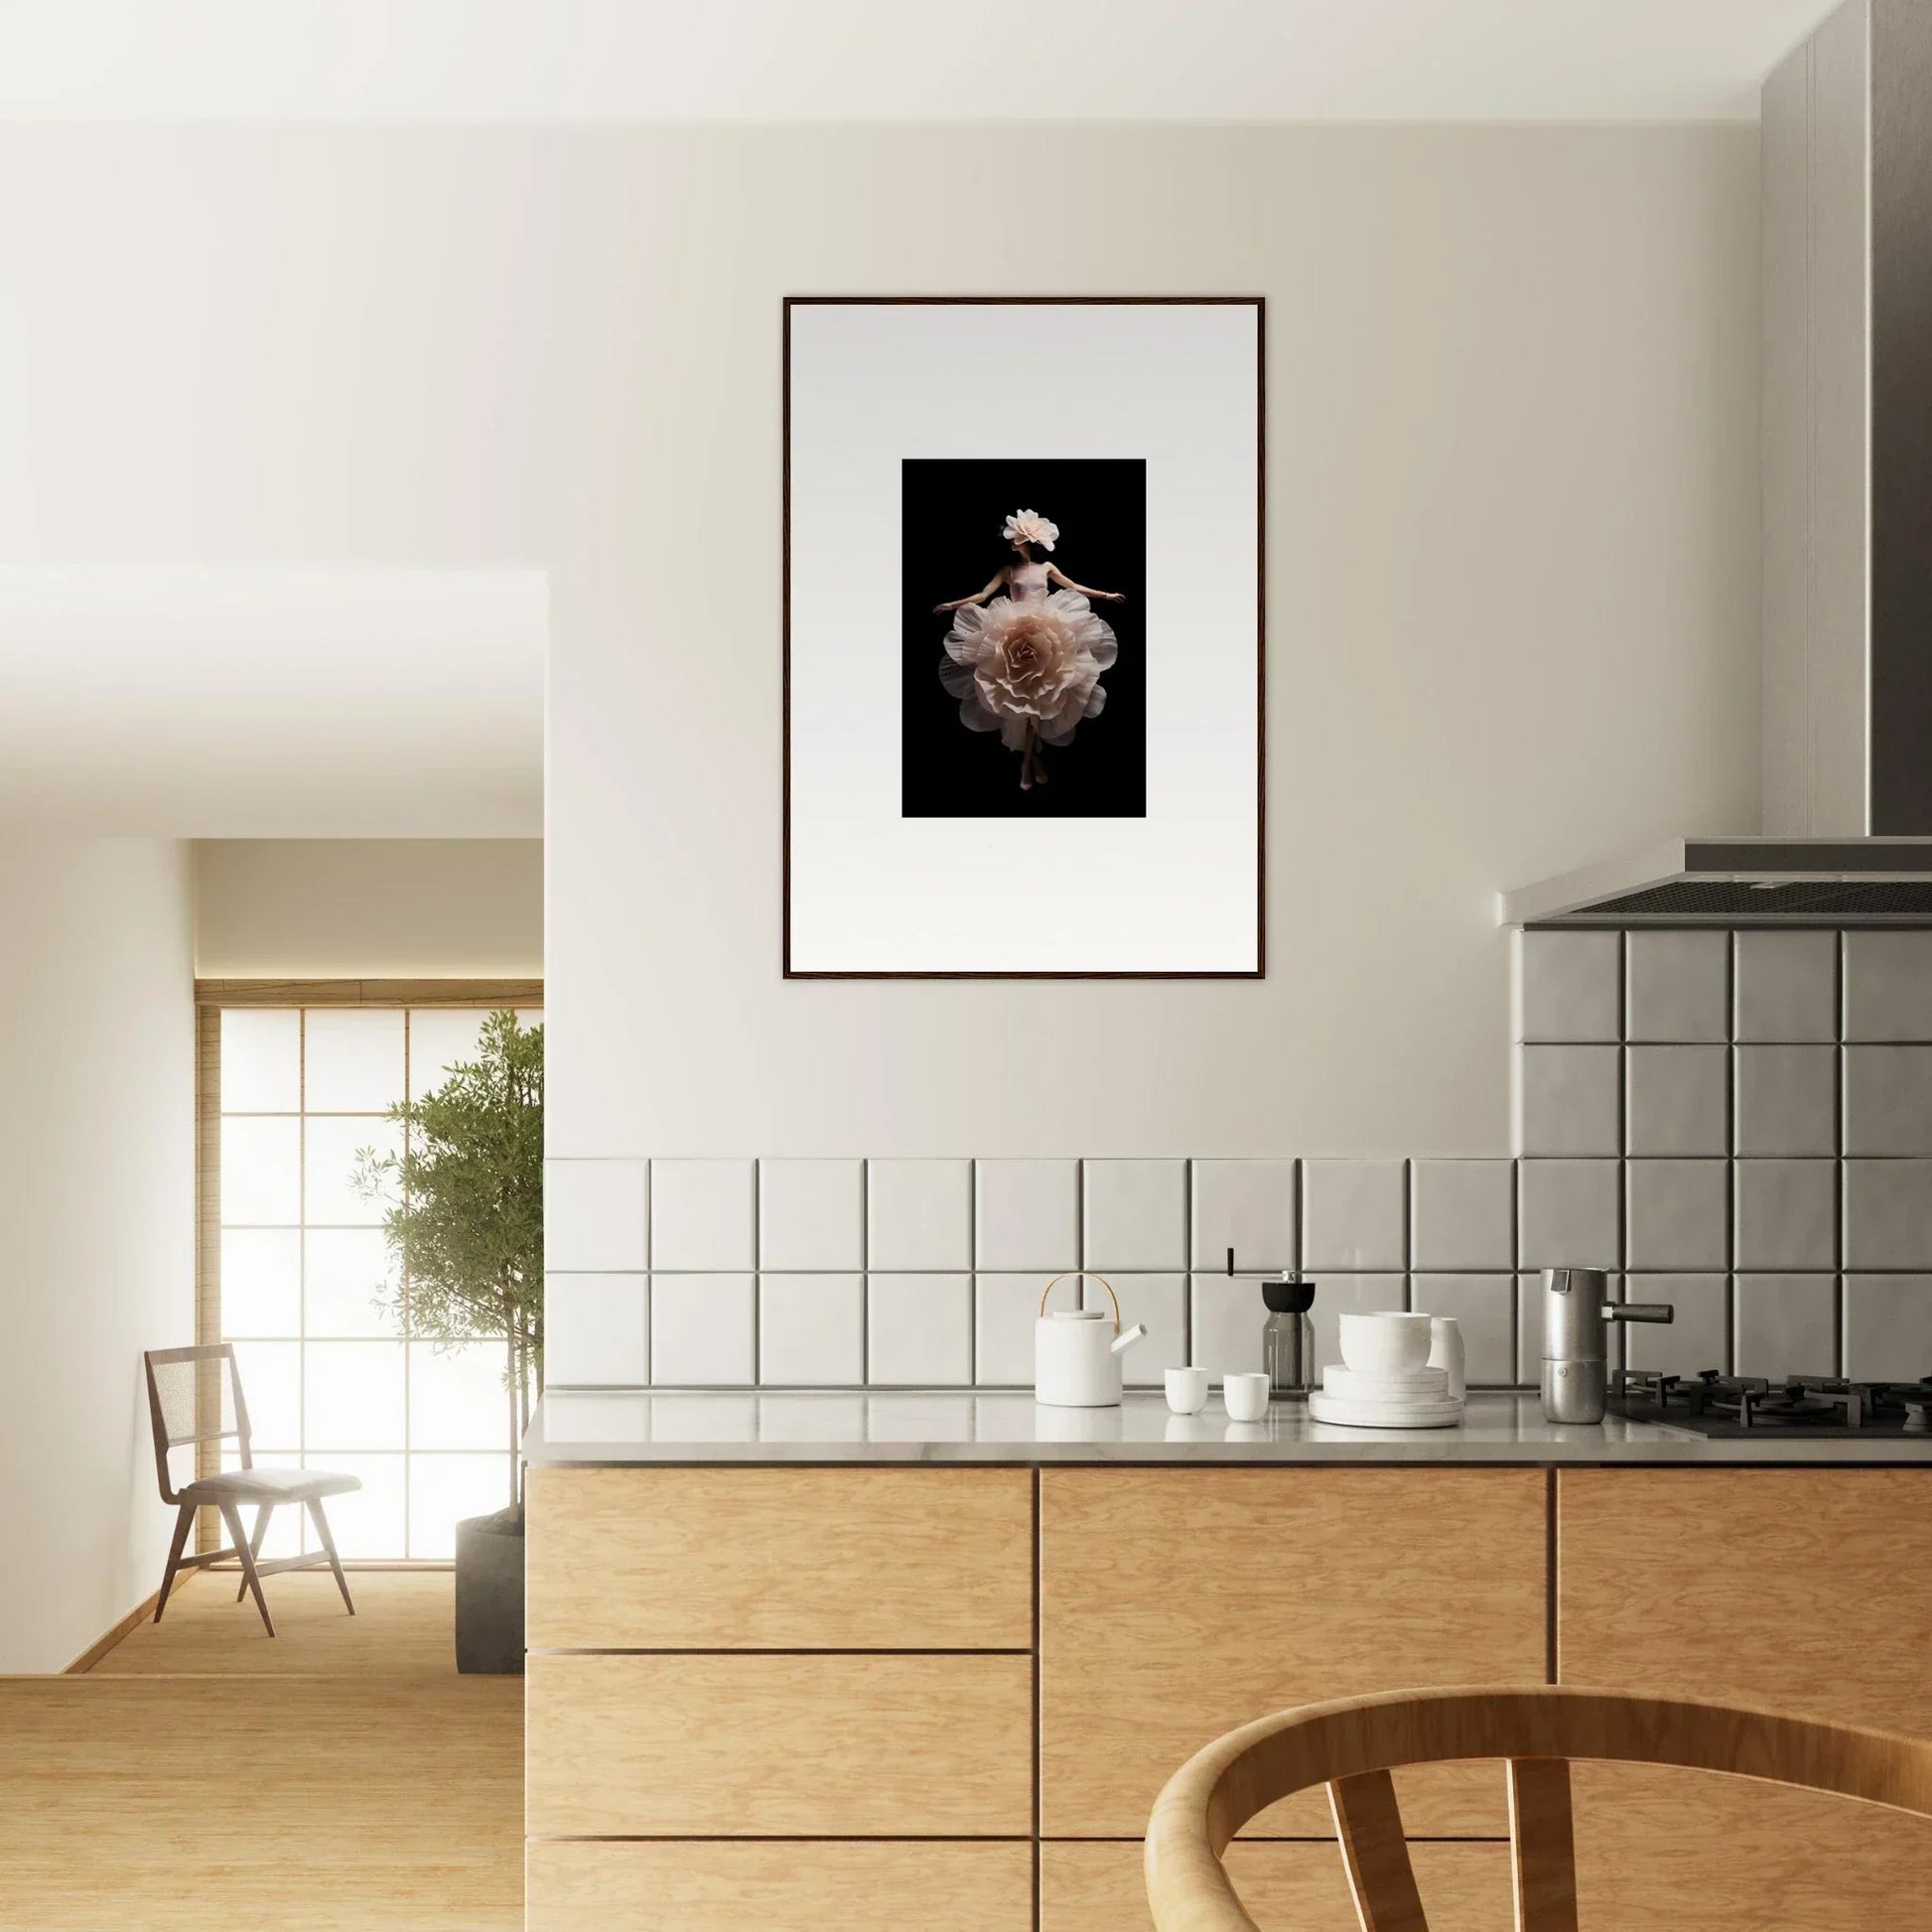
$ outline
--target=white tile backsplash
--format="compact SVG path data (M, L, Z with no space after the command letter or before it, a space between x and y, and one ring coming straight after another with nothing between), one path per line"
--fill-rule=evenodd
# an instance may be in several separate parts
M1228 1278L1224 1273L1196 1273L1190 1279L1190 1308L1191 1365L1206 1368L1217 1383L1226 1373L1259 1371L1263 1366L1262 1331L1267 1312L1257 1283Z
M546 1385L636 1387L650 1381L647 1340L648 1320L648 1281L642 1273L546 1274L544 1327L544 1369Z
M1305 1271L1381 1271L1406 1266L1406 1164L1399 1160L1315 1160L1303 1163L1303 1267Z
M1083 1204L1083 1264L1101 1271L1181 1270L1187 1260L1187 1163L1177 1160L1090 1160L1080 1164Z
M970 1270L973 1264L972 1202L973 1194L973 1162L962 1159L886 1159L867 1163L868 1265L871 1269L908 1272Z
M557 1272L641 1272L647 1267L647 1228L646 1162L633 1160L549 1160L544 1163L544 1226L546 1270Z
M1502 1387L1515 1382L1515 1279L1513 1274L1433 1273L1412 1276L1410 1302L1412 1311L1455 1318L1459 1325L1464 1343L1466 1381L1470 1387Z
M761 1384L815 1387L849 1387L865 1381L865 1277L860 1273L762 1273L758 1281L759 1379Z
M1295 1162L1287 1160L1214 1160L1195 1161L1191 1165L1191 1265L1202 1272L1225 1271L1228 1249L1233 1249L1236 1269L1259 1271L1292 1270L1298 1263Z
M1126 1351L1121 1358L1124 1383L1130 1387L1161 1387L1167 1367L1186 1365L1186 1277L1179 1272L1128 1273L1115 1271L1105 1275L1119 1303L1123 1330L1143 1322L1149 1334ZM1112 1312L1107 1295L1097 1281L1084 1282L1083 1306Z
M868 1380L875 1385L931 1386L965 1385L973 1381L972 1342L972 1280L969 1274L874 1273L868 1283Z
M756 1164L749 1160L654 1160L651 1169L651 1260L653 1271L688 1272L706 1271L747 1272L757 1265L756 1212Z
M1414 1268L1438 1271L1511 1271L1515 1264L1515 1167L1511 1161L1488 1159L1423 1159L1411 1163L1411 1261Z
M1260 1365L1263 1310L1257 1285L1225 1278L1228 1248L1243 1271L1301 1267L1316 1278L1319 1331L1347 1305L1460 1310L1475 1383L1538 1375L1541 1267L1596 1265L1637 1298L1676 1301L1675 1327L1612 1329L1611 1358L1687 1372L1718 1366L1912 1377L1932 1364L1932 931L1644 931L1517 934L1515 1069L1524 1155L1515 1158L1215 1159L552 1160L546 1163L550 1381L613 1388L644 1384L1011 1388L1030 1400L1033 1321L1047 1279L1082 1266L1113 1279L1126 1315L1152 1331L1125 1363L1130 1384L1157 1387L1161 1368L1186 1357L1214 1372Z
M974 1282L975 1380L983 1385L1032 1387L1035 1375L1034 1337L1045 1279L1037 1273L979 1273ZM1069 1308L1077 1305L1070 1299L1062 1305Z
M866 1262L864 1187L865 1164L857 1160L763 1160L758 1165L759 1264L762 1269L797 1272L861 1270Z
M1079 1163L1072 1160L992 1160L975 1164L975 1252L978 1269L1066 1271L1080 1266Z
M654 1274L650 1286L651 1379L659 1385L692 1387L746 1385L756 1381L755 1279L751 1274Z

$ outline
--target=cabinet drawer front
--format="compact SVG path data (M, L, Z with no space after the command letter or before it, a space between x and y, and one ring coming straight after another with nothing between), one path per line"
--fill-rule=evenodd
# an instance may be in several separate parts
M529 1472L526 1603L529 1648L747 1649L1030 1649L1033 1639L1033 1492L1028 1470L538 1467Z
M544 1836L756 1837L1028 1837L1032 1828L1032 1667L1030 1658L954 1656L536 1656L530 1657L526 1687L526 1806L529 1832Z
M1227 1729L1288 1706L1373 1692L1460 1684L1543 1684L1547 1668L1546 1482L1536 1470L1299 1468L1292 1469L1049 1470L1041 1472L1041 1665L1043 1832L1050 1837L1132 1838L1142 1833L1158 1791L1188 1756ZM1498 1765L1430 1767L1400 1781L1406 1825L1417 1836L1507 1836L1504 1781ZM1310 1793L1264 1812L1249 1829L1261 1837L1327 1837L1332 1829L1324 1794Z
M1029 1844L654 1843L621 1845L546 1842L528 1848L526 1932L1033 1932L1033 1854Z
M1559 1475L1559 1670L1565 1683L1772 1707L1798 1716L1932 1734L1932 1471L1921 1469L1764 1469L1566 1470ZM1668 1587L1642 1590L1642 1615L1630 1614L1633 1581L1655 1573L1661 1557L1668 1563Z
M1238 1841L1228 1849L1227 1869L1247 1910L1261 1925L1305 1932L1358 1932L1359 1926L1339 1850L1334 1844ZM1040 1932L1144 1932L1151 1927L1139 1843L1045 1844L1041 1849ZM1508 1847L1497 1843L1435 1843L1412 1844L1410 1856L1431 1932L1497 1932L1513 1919Z

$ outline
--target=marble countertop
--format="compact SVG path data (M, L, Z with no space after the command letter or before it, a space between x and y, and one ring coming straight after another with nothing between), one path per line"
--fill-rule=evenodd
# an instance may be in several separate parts
M689 1463L1183 1463L1814 1464L1932 1463L1932 1439L1706 1440L1684 1430L1612 1419L1590 1427L1546 1423L1535 1396L1472 1394L1460 1426L1434 1430L1365 1430L1311 1422L1301 1404L1277 1404L1258 1424L1231 1423L1216 1398L1196 1417L1173 1416L1160 1393L1130 1393L1119 1409L1077 1410L1040 1406L1027 1393L958 1391L693 1391L643 1390L550 1391L541 1399L522 1446L530 1465Z

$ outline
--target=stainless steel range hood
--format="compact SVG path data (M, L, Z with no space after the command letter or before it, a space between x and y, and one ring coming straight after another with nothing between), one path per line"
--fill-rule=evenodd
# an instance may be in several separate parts
M1500 918L1504 924L1616 925L1826 923L1848 925L1932 923L1932 837L1872 837L1852 840L1748 838L1675 840L1632 859L1590 867L1501 896Z
M1763 633L1761 781L1763 838L1686 837L1626 861L1595 866L1497 896L1500 923L1932 924L1932 7L1923 0L1849 0L1768 77L1761 96Z

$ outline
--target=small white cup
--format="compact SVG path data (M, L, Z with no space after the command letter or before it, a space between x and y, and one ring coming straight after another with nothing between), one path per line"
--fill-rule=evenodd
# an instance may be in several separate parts
M1223 1399L1227 1414L1232 1421L1243 1423L1258 1422L1267 1414L1271 1395L1271 1378L1266 1372L1238 1372L1224 1375L1222 1382Z
M1209 1392L1209 1376L1207 1370L1197 1367L1170 1367L1165 1372L1165 1385L1168 1407L1176 1416L1195 1415L1205 1408Z

